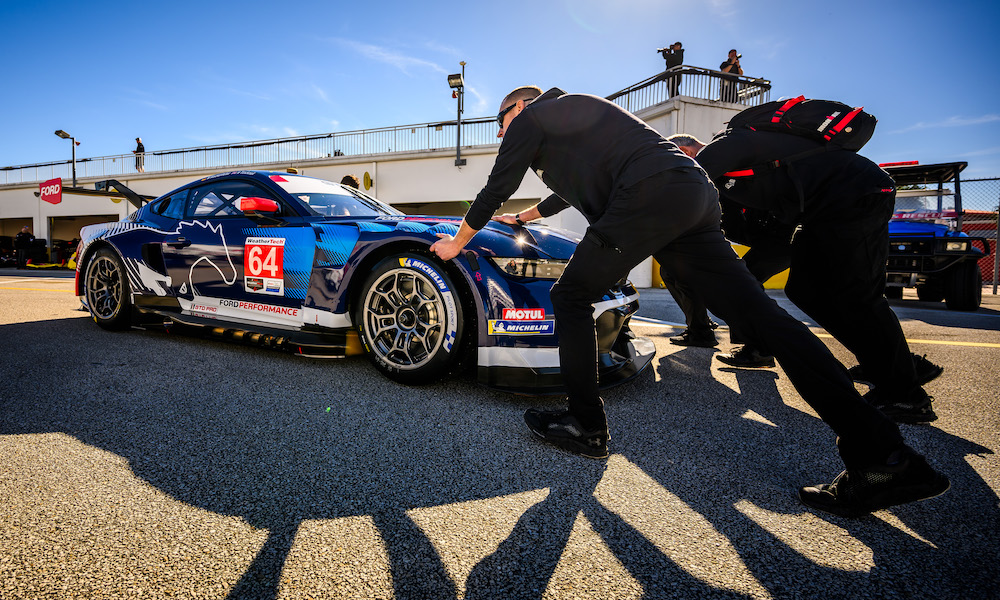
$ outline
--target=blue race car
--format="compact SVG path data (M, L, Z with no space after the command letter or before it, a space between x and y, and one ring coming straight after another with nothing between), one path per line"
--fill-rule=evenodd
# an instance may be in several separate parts
M345 356L365 352L378 370L394 381L413 385L433 381L467 365L476 364L480 383L522 393L558 393L561 389L556 333L549 292L580 240L571 234L540 225L520 227L491 222L456 259L443 264L428 249L440 233L455 234L461 221L453 217L408 216L355 189L319 179L281 172L237 171L200 179L145 204L130 190L122 190L142 207L120 222L83 227L78 251L76 291L98 325L112 330L153 323L185 329L197 328L220 337L289 350L308 356ZM595 304L601 380L605 386L629 379L649 366L655 351L650 340L634 337L627 324L638 307L638 292L624 280Z

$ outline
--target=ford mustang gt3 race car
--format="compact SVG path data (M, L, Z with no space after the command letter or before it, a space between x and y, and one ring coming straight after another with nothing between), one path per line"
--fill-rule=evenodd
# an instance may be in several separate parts
M549 292L579 241L571 235L542 225L512 226L492 222L475 237L463 254L445 264L428 251L438 233L456 233L460 218L405 215L354 188L314 178L279 172L237 171L200 179L149 202L120 222L83 227L77 257L76 291L98 325L106 329L124 329L146 323L199 328L221 337L290 350L307 356L343 356L365 352L379 371L397 382L415 384L433 381L464 364L477 364L480 383L527 394L558 392L561 387L555 326ZM638 306L636 289L624 280L595 304L602 386L624 381L648 367L655 352L651 341L633 336L627 324Z

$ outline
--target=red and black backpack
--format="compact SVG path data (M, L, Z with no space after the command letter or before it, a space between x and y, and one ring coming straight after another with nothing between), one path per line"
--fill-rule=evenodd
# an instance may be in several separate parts
M750 177L760 171L786 167L798 193L801 211L805 210L805 201L801 183L796 175L794 165L795 161L829 151L842 149L857 152L871 139L878 120L861 107L853 108L846 104L829 100L807 99L802 95L792 99L774 101L746 109L737 114L729 121L727 129L716 137L743 129L784 133L800 136L821 142L816 148L771 160L765 163L723 174L738 182L741 178Z
M743 128L792 134L809 138L828 145L857 152L869 141L874 132L877 120L874 116L864 111L862 107L853 108L840 102L828 100L806 99L803 95L793 99L773 101L741 111L729 121L728 130L735 130Z

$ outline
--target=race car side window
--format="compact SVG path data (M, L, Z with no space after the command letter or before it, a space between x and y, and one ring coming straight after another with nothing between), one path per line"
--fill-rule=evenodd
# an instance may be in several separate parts
M191 190L191 195L188 200L186 213L188 217L213 218L238 217L243 216L240 206L240 200L245 197L260 197L274 200L283 208L277 216L288 214L287 210L280 201L265 189L250 182L230 180L208 184Z
M172 195L162 200L153 207L153 212L162 216L178 220L183 218L186 200L189 192L186 190Z

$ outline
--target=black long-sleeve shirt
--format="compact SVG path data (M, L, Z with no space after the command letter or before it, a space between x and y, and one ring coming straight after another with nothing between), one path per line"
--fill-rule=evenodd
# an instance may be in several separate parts
M683 65L683 58L684 50L682 49L677 50L666 48L661 51L661 54L665 60L666 64L666 69L668 69Z
M639 119L610 101L596 96L580 94L567 94L556 87L533 100L510 124L505 132L494 167L487 182L466 214L465 222L474 229L481 229L519 186L529 166L554 193L539 204L538 209L542 216L551 216L571 205L580 210L591 224L603 215L614 192L664 170L698 166L674 145Z
M699 152L697 159L713 181L724 199L746 206L766 210L785 223L841 223L866 216L870 207L865 204L864 197L870 194L894 192L896 186L890 176L870 160L852 151L840 149L821 151L819 142L791 134L741 129L719 135ZM774 168L767 167L767 162L794 156L809 150L815 153ZM753 176L733 176L725 174L748 170L754 170Z

